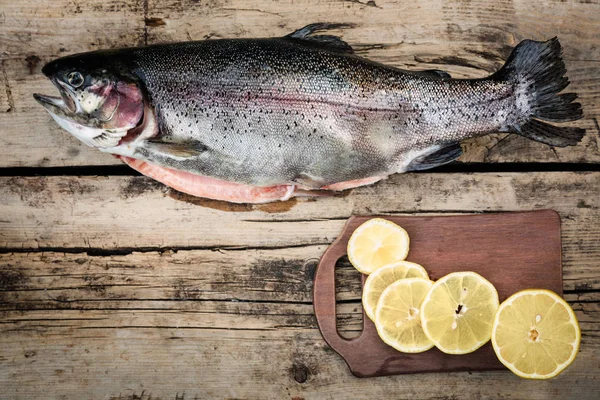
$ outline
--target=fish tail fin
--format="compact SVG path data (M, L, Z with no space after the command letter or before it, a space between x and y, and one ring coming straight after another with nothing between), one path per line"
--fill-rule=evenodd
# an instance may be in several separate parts
M576 93L557 94L568 86L569 80L564 75L566 71L565 65L561 57L562 49L557 37L544 42L525 40L518 44L503 67L491 77L492 79L513 82L515 90L516 106L518 110L517 122L509 126L509 130L533 140L553 146L564 147L577 144L585 134L585 129L573 127L560 127L540 121L561 122L573 121L582 118L583 112L580 103L574 101L577 97Z

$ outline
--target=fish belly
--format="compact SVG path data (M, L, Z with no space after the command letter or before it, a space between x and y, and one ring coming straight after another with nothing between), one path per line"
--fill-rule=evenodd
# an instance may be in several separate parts
M195 155L185 157L166 153L163 147L156 147L152 143L140 144L136 156L150 162L169 168L188 172L197 175L213 177L220 180L256 186L274 186L284 184L295 184L314 189L333 184L385 175L396 172L394 165L398 160L400 141L393 125L388 122L384 114L373 111L356 110L348 112L341 106L323 103L316 105L298 101L281 102L270 99L248 107L242 104L225 105L221 104L217 111L191 114L191 118L180 118L176 110L163 110L161 141L181 143L190 142L198 143L201 148Z
M189 194L194 196L237 203L254 203L256 204L287 200L293 196L296 189L295 185L280 185L268 187L258 187L219 180L205 176L195 175L187 172L175 170L163 167L137 159L121 156L119 158L131 167L141 173L181 192Z

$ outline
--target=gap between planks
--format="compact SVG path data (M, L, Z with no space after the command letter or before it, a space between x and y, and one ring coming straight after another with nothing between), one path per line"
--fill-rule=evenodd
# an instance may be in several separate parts
M453 174L476 173L509 173L554 172L600 172L600 163L574 163L570 162L542 163L511 162L507 163L459 163L455 162L425 171L419 171L409 172L413 174L429 174L444 173ZM0 177L68 176L143 176L139 172L125 165L88 165L80 166L52 167L0 167Z

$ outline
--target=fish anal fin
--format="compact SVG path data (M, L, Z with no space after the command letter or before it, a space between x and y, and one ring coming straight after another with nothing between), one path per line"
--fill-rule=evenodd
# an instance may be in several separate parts
M353 24L339 23L314 23L297 30L289 35L285 36L286 39L298 40L302 42L335 51L350 53L354 52L353 48L346 42L337 36L331 35L313 35L314 32L340 28L350 28L355 26Z
M431 151L419 156L411 161L406 168L406 171L418 171L432 168L449 163L457 159L462 153L462 149L459 142L454 142L440 145L432 146Z
M341 191L358 187L372 184L386 178L385 176L375 176L371 177L349 181L335 183L322 187L322 189L329 190L337 191Z
M180 158L186 158L195 157L208 150L208 148L200 142L196 141L172 142L152 140L148 140L144 144L146 148L169 155L170 156Z
M573 146L580 142L585 134L585 129L574 127L555 126L535 119L532 119L521 126L515 127L514 131L528 138L551 146L560 147Z
M309 174L304 173L300 173L297 177L292 180L295 183L299 184L301 188L311 190L316 189L320 189L324 184L324 180L319 177L312 176Z

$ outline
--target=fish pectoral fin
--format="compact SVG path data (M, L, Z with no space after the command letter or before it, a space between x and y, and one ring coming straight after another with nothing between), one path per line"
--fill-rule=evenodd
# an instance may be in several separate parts
M421 72L436 78L445 79L451 79L451 75L447 72L440 70L434 69L429 70L419 71Z
M348 53L354 53L353 48L346 42L337 36L331 35L311 35L315 32L339 28L351 28L355 25L344 23L315 23L306 26L284 37L285 39L299 40L306 44L310 44L327 49Z
M449 163L457 159L462 153L462 149L459 142L453 142L429 147L431 151L424 154L410 161L405 171L418 171L432 168Z
M208 149L205 145L198 141L169 142L166 141L146 140L145 145L148 149L167 154L174 157L185 158L195 157L208 150Z

